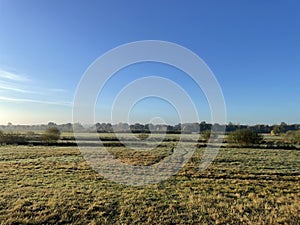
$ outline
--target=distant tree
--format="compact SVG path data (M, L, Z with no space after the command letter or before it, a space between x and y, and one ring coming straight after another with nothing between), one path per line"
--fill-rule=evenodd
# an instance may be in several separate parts
M76 131L84 131L85 129L83 125L79 123L74 123L72 126L73 130Z
M204 121L203 121L199 124L200 130L201 131L210 130L211 128L211 124L208 124Z
M263 136L257 132L253 130L249 129L241 129L232 132L228 134L227 138L227 142L231 145L236 145L242 147L251 146L259 144L263 140Z
M274 126L273 130L271 131L271 135L279 135L281 132L280 126Z
M105 130L108 132L113 132L113 128L111 123L107 123L105 127Z
M229 132L236 130L236 126L231 122L230 121L226 127L226 131Z
M129 123L119 123L115 125L113 125L113 131L116 132L129 132L130 128L128 124Z
M263 133L270 133L271 131L270 127L268 126L270 125L258 124L254 126L251 127L256 130L258 131L256 132Z
M67 124L63 124L59 125L59 129L63 132L72 132L73 130L72 124L70 123L65 123Z
M48 127L45 131L42 136L43 141L48 142L57 142L60 138L61 133L59 129L56 127Z
M53 122L49 122L48 125L48 127L57 127L57 124Z
M174 131L178 132L176 133L181 133L181 123L178 124L174 126Z
M285 133L287 130L287 126L288 126L285 122L281 122L280 125L280 129L281 133Z
M199 133L200 129L200 124L198 123L185 123L183 124L182 125L182 132L185 133L191 133L196 132L194 133Z
M134 123L136 124L130 125L130 129L132 133L143 133L145 129L145 126L144 125L139 123Z

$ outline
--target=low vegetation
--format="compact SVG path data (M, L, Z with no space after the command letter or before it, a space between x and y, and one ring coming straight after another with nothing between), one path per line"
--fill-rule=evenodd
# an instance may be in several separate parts
M0 145L29 145L40 146L38 145L77 146L78 141L88 146L97 146L97 142L100 138L105 146L125 146L120 142L132 142L132 146L137 140L141 140L137 145L147 145L147 143L160 141L164 142L178 142L181 136L181 134L172 134L168 133L162 140L162 134L140 133L128 134L130 133L119 133L119 135L112 133L80 133L74 137L73 133L61 133L61 130L55 124L40 132L26 131L21 133L13 131L5 131L7 132L0 131ZM238 147L254 147L265 149L263 148L295 149L299 149L300 145L300 130L289 130L284 133L272 133L263 135L254 129L246 128L244 129L239 129L229 132L224 136L221 134L215 134L208 130L201 131L201 133L187 134L182 134L185 137L192 135L198 135L198 147L205 147L208 140L210 139L211 135L216 135L212 138L218 138L225 143L221 143L223 148L227 146ZM197 139L193 138L193 140L188 139L183 141L194 141Z
M137 138L141 140L145 140L149 138L150 135L147 133L140 133L142 134L139 134L138 133Z
M300 144L300 130L296 130L298 131L288 131L287 133L283 134L283 138L286 142L294 144Z
M55 142L57 142L60 138L61 133L59 129L56 127L50 127L46 129L42 136L42 140L48 143Z
M227 137L227 141L230 145L231 146L248 147L255 146L259 145L263 140L263 136L257 132L253 130L249 129L241 129L229 133Z
M201 132L201 137L204 142L207 142L209 139L211 135L211 131L210 130L206 130L206 131Z
M0 132L0 145L13 144L27 144L27 140L25 136L14 132L9 132L5 133L1 131Z

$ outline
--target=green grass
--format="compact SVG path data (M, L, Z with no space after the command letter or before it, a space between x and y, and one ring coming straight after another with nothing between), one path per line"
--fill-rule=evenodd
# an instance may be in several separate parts
M93 171L84 160L77 148L65 147L38 147L16 146L1 146L0 151L0 218L1 224L292 224L299 225L300 219L300 151L284 150L240 149L228 148L221 149L219 154L213 163L206 171L198 172L198 165L203 149L198 149L190 161L178 174L159 184L149 185L141 187L124 186L104 179L101 175ZM158 148L152 152L143 152L118 147L109 149L111 153L124 162L132 164L148 165L170 154L168 149Z

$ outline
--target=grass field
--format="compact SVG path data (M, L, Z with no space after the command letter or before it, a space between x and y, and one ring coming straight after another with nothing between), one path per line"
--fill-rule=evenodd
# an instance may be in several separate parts
M75 147L53 147L1 146L0 151L0 218L1 224L296 224L300 224L300 151L293 150L249 149L222 148L213 164L206 170L201 172L197 170L203 149L198 149L190 160L180 172L162 183L138 187L126 186L106 180L99 174L92 170ZM124 147L111 147L110 152L126 163L146 165L169 154L167 150L155 151L151 153L137 154L133 151L124 151Z

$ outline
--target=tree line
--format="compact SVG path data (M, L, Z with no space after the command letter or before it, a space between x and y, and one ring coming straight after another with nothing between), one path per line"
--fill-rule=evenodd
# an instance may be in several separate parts
M132 132L135 133L196 133L203 132L207 130L211 130L213 124L207 123L204 120L203 122L187 123L173 125L159 124L145 124L137 123L133 124L123 123L114 124L108 123L97 123L93 125L83 125L79 123L72 124L72 123L61 124L57 124L53 122L49 122L48 124L36 125L14 125L10 123L7 125L0 125L0 130L5 131L43 131L50 127L54 127L58 128L62 132L72 132L75 130L81 132L88 132L109 133L115 132L126 133ZM279 124L275 125L270 125L260 124L251 126L247 125L234 124L230 122L229 124L223 125L218 124L214 124L215 127L219 127L221 129L225 128L226 132L230 132L243 129L250 129L255 131L259 133L270 133L276 135L290 131L295 131L300 129L300 124L287 124L283 122Z

